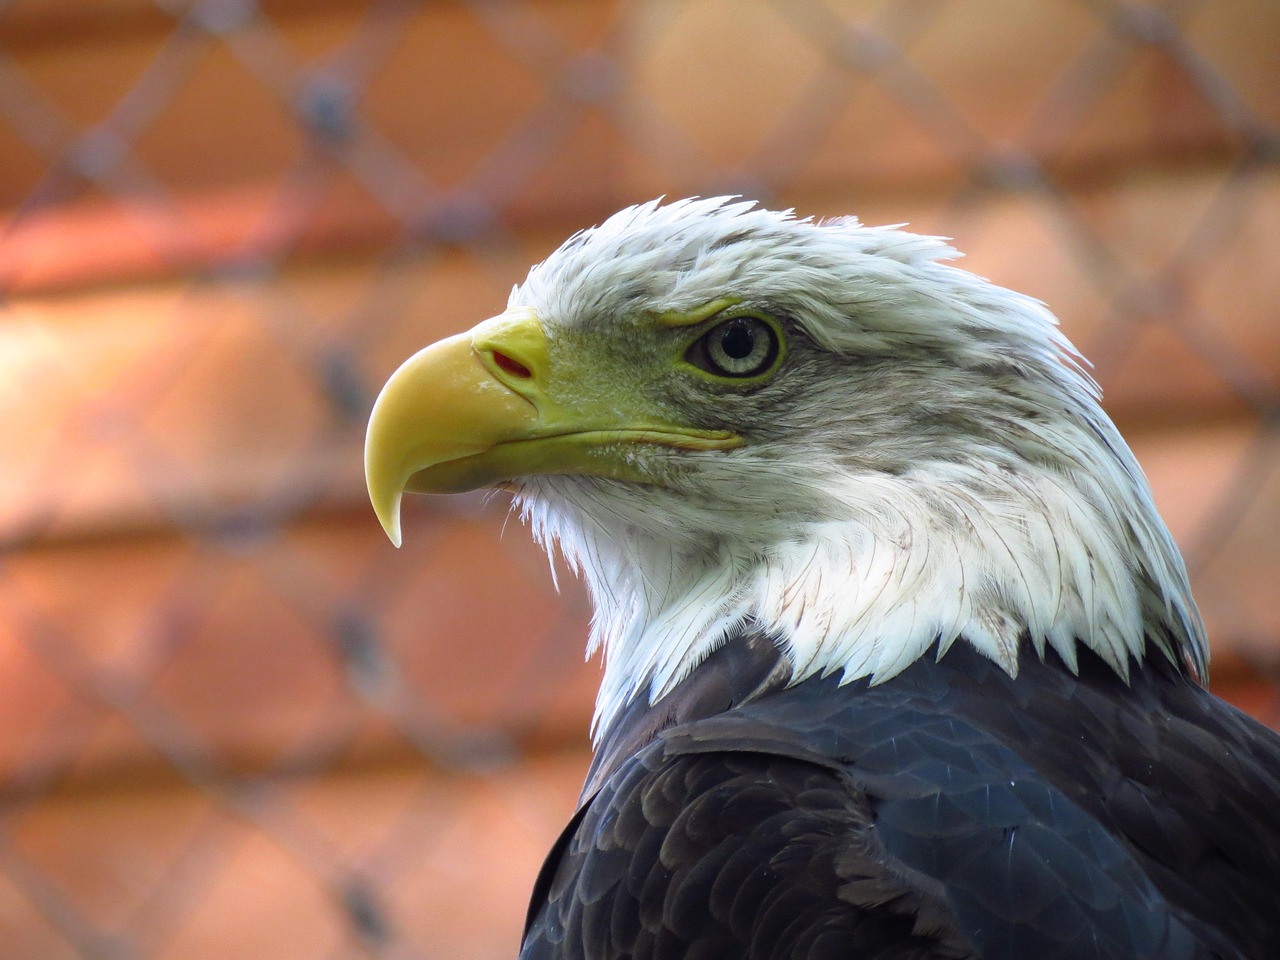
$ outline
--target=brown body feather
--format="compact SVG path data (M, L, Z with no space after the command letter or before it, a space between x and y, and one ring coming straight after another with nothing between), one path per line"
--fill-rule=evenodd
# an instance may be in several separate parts
M1075 676L1050 653L1045 663L1026 656L1017 680L962 644L935 663L928 657L881 685L813 678L788 687L786 669L769 640L745 635L726 645L657 705L634 702L603 737L578 814L547 862L531 906L523 958L546 958L897 958L1254 960L1280 955L1280 918L1274 908L1280 876L1280 739L1159 661L1135 671L1128 686L1097 658L1085 652Z

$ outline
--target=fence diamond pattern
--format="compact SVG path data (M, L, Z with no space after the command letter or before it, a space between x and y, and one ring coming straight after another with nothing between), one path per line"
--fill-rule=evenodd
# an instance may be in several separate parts
M848 213L954 236L975 270L1046 299L1090 358L1182 544L1215 640L1222 692L1276 725L1280 620L1272 595L1280 564L1280 154L1280 9L1265 1L1002 0L746 0L324 0L16 0L0 6L0 457L0 954L21 958L366 957L512 956L526 895L540 858L574 805L596 668L580 663L587 605L565 576L557 596L544 561L498 502L469 496L408 505L404 550L388 548L363 501L359 453L366 413L382 379L411 350L495 312L526 268L571 231L649 196L734 192L820 216Z

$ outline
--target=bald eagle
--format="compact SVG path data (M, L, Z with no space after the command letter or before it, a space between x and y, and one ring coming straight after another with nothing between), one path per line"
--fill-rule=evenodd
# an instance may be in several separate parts
M725 197L633 206L572 237L513 290L504 313L411 356L382 389L368 428L365 468L374 509L397 544L401 494L505 487L543 545L560 551L587 582L595 608L588 649L604 653L593 759L577 811L548 857L532 896L521 957L542 958L842 958L1125 958L1280 958L1280 738L1204 690L1208 648L1183 564L1131 451L1099 405L1099 390L1043 305L943 262L958 255L941 239L839 219L819 223Z

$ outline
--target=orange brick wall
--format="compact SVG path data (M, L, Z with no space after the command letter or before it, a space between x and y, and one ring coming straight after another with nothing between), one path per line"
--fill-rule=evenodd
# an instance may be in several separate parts
M498 498L413 499L401 552L388 546L363 499L359 449L371 396L410 351L496 312L526 269L569 233L624 204L663 195L740 192L817 217L850 213L955 237L970 269L1045 299L1087 355L1188 559L1215 647L1215 688L1270 723L1279 724L1280 606L1280 273L1271 262L1280 243L1280 9L1266 0L1134 7L1049 0L962 3L520 0L491 4L276 0L156 5L140 1L17 0L0 11L0 842L0 953L25 958L508 957L516 950L526 894L542 857L571 810L584 767L597 666L581 661L588 604L564 570L558 579Z

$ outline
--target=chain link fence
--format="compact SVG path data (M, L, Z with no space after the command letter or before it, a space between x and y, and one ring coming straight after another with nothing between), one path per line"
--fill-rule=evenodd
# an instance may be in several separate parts
M454 0L108 0L14 0L0 6L0 451L0 956L19 958L509 957L516 950L525 897L542 856L574 806L597 668L580 662L588 610L577 585L553 577L501 502L470 496L407 503L405 550L391 550L363 500L360 448L368 408L386 374L414 349L496 312L526 269L571 231L651 196L734 192L817 216L849 213L955 237L974 270L1047 300L1089 357L1187 555L1215 644L1218 689L1271 724L1280 724L1280 615L1280 269L1280 7L1269 1L1002 0L977 6L952 0Z

